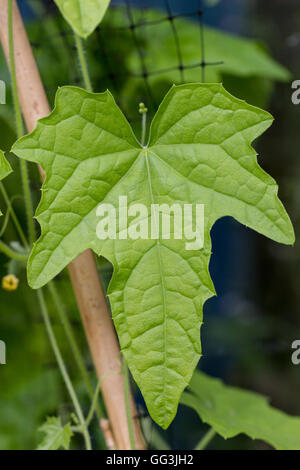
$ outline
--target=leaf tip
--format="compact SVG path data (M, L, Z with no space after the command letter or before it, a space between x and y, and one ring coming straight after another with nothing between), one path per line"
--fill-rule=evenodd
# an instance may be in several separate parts
M154 418L154 420L163 430L167 430L174 419L176 415L176 411L175 413L169 413L164 415L163 418Z
M292 227L291 233L289 234L287 238L287 242L286 244L291 246L294 247L296 240L294 228Z

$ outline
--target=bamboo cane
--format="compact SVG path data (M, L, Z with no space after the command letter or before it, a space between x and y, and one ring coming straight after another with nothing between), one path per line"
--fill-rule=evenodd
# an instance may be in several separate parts
M91 353L98 377L102 383L101 387L113 434L114 440L118 449L130 450L130 443L125 405L123 376L121 372L121 361L119 345L99 277L93 253L88 249L72 262L68 267L73 287L78 304ZM49 115L50 109L45 92L26 32L16 1L14 0L13 11L14 35L14 46L17 78L20 102L28 131L31 132L35 127L38 119ZM0 39L8 64L9 62L7 0L0 0ZM136 449L144 449L144 441L138 420L133 419ZM136 409L131 396L132 415L136 417ZM40 168L41 176L45 177L41 168Z

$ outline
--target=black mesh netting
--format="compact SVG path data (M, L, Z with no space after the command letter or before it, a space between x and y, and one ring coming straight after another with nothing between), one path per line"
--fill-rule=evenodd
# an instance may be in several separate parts
M131 122L139 122L138 103L142 100L153 114L164 94L173 83L178 84L190 81L205 81L208 68L219 65L221 61L210 61L205 52L205 33L203 25L204 12L200 1L191 2L193 9L189 6L178 8L178 2L173 0L164 0L157 2L142 0L137 1L125 0L121 2L113 2L102 23L86 43L87 58L95 91L102 91L108 88L114 95L119 104ZM73 33L61 16L52 1L31 0L30 4L34 13L39 16L39 21L28 21L29 35L49 97L52 101L58 85L71 84L81 84L81 77L74 48ZM189 49L189 41L193 41L193 47Z

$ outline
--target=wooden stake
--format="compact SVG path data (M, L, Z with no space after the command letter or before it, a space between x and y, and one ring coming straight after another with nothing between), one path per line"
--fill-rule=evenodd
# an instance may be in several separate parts
M121 371L121 358L119 345L99 277L93 253L88 249L69 265L69 272L81 315L91 353L98 376L102 383L101 387L113 434L114 440L118 449L129 450L130 446L124 394L124 383ZM31 132L35 127L38 119L49 115L50 109L46 95L18 7L14 0L13 12L14 32L14 44L17 80L21 107L28 131ZM7 0L0 0L0 39L8 64L9 62ZM133 419L136 449L145 449L142 433L137 419ZM132 397L132 416L136 417L136 411ZM40 169L42 177L44 177L43 169Z

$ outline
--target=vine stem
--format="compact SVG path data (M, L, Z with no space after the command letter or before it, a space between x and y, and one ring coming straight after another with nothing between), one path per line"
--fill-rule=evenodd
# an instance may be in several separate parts
M135 443L133 427L132 418L133 420L132 414L130 398L130 391L129 376L129 372L127 364L124 357L123 358L123 365L124 387L125 402L127 418L128 429L130 441L131 450L136 450Z
M84 50L83 43L83 42L79 35L74 32L75 42L78 54L78 57L82 73L84 84L85 87L87 91L92 92L93 90L92 86L89 72Z
M13 27L13 17L12 0L8 0L8 23L9 45L9 55L11 76L12 88L15 111L15 115L17 134L18 138L23 137L24 131L21 111L20 108L16 76L16 71L14 53Z
M29 248L29 245L21 226L15 212L5 188L2 182L0 184L0 189L4 200L8 208L10 205L10 211L11 217L13 221L20 238L24 246L24 247Z
M19 99L17 83L14 50L13 27L13 0L8 0L8 35L9 53L9 57L11 76L13 98L15 111L16 123L17 137L20 138L24 135L24 130L22 116ZM27 164L26 160L20 159L20 168L23 187L25 205L26 209L28 231L30 243L32 245L35 239L35 231L33 217L33 212L32 203L29 180Z
M42 290L37 290L37 295L41 311L48 335L52 348L62 376L78 417L81 427L82 433L84 437L86 448L86 450L92 450L91 442L88 430L86 426L85 419L79 402L75 391L67 370L59 348L57 343L51 323L47 308Z
M28 256L24 255L13 250L3 242L0 239L0 251L10 258L19 261L27 262L28 258Z
M212 427L203 437L195 448L195 450L205 450L209 444L217 434L215 430Z
M59 295L56 286L52 280L48 285L48 287L52 296L54 303L56 309L64 329L71 348L76 362L84 381L91 400L93 400L95 394L87 371L79 348L71 325L67 315L64 309L61 299ZM100 404L96 402L94 407L94 411L96 411L99 420L104 417L104 411L100 408Z
M93 418L95 412L97 412L97 408L98 400L101 389L101 382L98 382L97 386L95 390L93 398L92 397L91 407L86 419L86 426L88 427L90 424Z
M142 115L142 131L141 144L144 148L146 136L147 120L147 112L144 112Z

